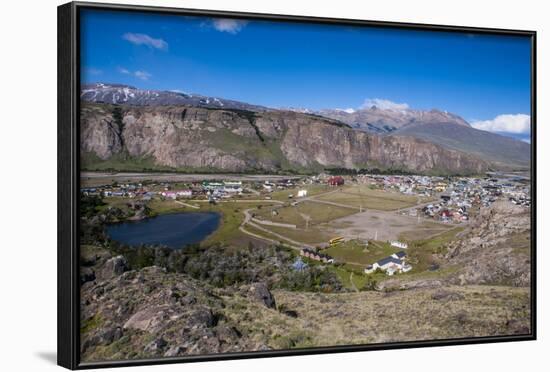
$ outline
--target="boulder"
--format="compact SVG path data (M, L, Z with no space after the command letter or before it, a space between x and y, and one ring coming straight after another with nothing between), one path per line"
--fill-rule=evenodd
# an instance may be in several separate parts
M94 281L97 278L93 269L88 267L81 267L80 272L80 281L81 285L88 282Z
M248 292L248 296L264 304L266 307L274 309L276 308L276 303L274 298L265 283L254 283L249 287Z
M455 292L444 290L442 289L432 294L431 297L433 300L440 301L451 301L462 300L465 298L462 294Z
M106 261L102 269L101 274L102 279L110 279L117 276L122 275L124 272L129 270L129 266L127 260L121 255L112 258Z
M169 307L165 305L160 305L158 306L153 306L145 308L135 313L128 319L124 325L123 329L135 329L137 330L153 332L163 324L168 317L168 313Z
M147 345L146 346L144 350L147 352L156 353L157 353L163 350L167 345L166 339L165 341L164 338L160 337L160 338L154 340Z
M187 350L185 347L181 346L172 346L174 347L170 347L164 354L164 357L173 357L180 356L186 352Z
M187 322L191 328L209 328L215 326L217 323L217 317L213 314L211 310L206 308L200 308L190 313L187 317Z

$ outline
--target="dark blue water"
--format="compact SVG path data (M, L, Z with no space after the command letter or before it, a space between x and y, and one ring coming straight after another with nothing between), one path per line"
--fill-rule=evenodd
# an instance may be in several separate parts
M107 226L107 233L114 240L132 246L138 246L142 244L161 244L177 250L188 244L199 243L216 230L219 225L220 217L219 213L209 212L198 212L196 213L187 213L167 214L144 220L114 224Z

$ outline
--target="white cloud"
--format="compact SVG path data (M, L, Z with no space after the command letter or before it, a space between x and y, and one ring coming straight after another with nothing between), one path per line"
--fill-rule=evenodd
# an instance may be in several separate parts
M345 112L349 114L353 114L356 110L352 108L348 108L344 109L335 109L338 111Z
M405 103L397 103L386 99L375 98L371 99L366 99L361 107L361 108L366 109L370 108L375 105L377 108L382 109L398 111L407 110L409 107L409 105Z
M117 70L119 73L127 75L132 75L142 80L148 80L148 79L153 76L149 73L145 71L141 70L131 71L123 67L118 67Z
M230 33L231 34L236 34L241 31L248 22L243 20L229 19L214 19L212 22L214 27L217 31Z
M125 33L122 37L123 39L128 41L133 44L138 45L144 45L150 47L148 48L153 48L161 50L168 50L168 43L162 39L158 38L154 38L146 34L136 33Z
M89 67L85 69L85 72L91 75L100 75L104 72L101 70L96 68L90 67Z
M135 71L134 75L138 78L142 80L148 80L152 75L149 73L145 71L143 71L137 70L139 71Z
M499 132L519 134L530 133L530 116L523 114L503 114L495 117L494 119L481 121L475 121L471 122L471 126L477 129L493 132Z

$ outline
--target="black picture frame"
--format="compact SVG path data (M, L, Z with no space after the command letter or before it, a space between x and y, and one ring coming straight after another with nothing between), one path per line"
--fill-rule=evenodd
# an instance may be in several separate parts
M58 232L58 279L57 357L59 365L71 369L83 369L103 367L113 367L252 358L392 349L536 340L536 315L537 307L536 284L537 280L536 269L536 146L536 31L532 31L406 23L266 14L145 6L121 5L80 2L71 2L58 7ZM178 15L222 16L226 18L252 19L361 26L371 26L415 30L427 30L466 33L470 32L497 35L519 35L529 37L531 41L531 193L532 200L531 217L531 334L519 335L387 343L379 344L321 347L303 349L232 353L140 360L132 360L80 363L79 310L80 289L79 276L79 175L79 111L80 71L79 44L79 12L83 9L99 9L129 12L143 12Z

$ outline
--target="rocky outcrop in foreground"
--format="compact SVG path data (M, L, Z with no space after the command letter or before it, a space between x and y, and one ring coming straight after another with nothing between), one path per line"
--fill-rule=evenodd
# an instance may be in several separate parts
M102 249L87 247L83 262L96 276L84 281L81 290L81 349L83 361L116 360L294 348L336 345L516 334L525 334L530 332L529 289L525 288L498 286L454 286L418 288L405 291L344 293L296 292L280 289L271 289L263 282L240 284L217 288L184 274L170 273L155 265L138 270L131 270L122 256L112 257Z
M470 230L459 240L450 244L446 258L451 265L459 265L463 267L453 278L453 282L459 284L501 284L517 286L530 286L531 258L530 252L531 238L531 227L530 208L514 205L507 201L500 201L493 204L490 208L482 209L480 214L473 223L474 228Z

